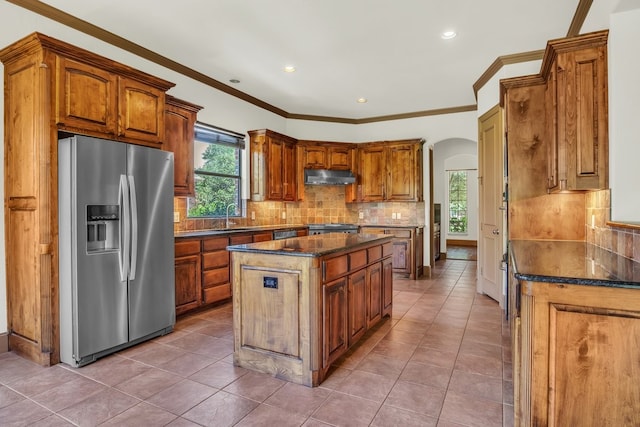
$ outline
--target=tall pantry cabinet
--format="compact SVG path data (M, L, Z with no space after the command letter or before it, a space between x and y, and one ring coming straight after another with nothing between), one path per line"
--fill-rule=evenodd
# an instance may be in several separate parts
M51 365L59 362L58 255L58 196L57 143L60 132L71 132L160 148L164 138L164 117L165 93L173 84L38 33L33 33L0 51L0 61L4 63L5 195L4 200L8 327L10 349L42 365Z

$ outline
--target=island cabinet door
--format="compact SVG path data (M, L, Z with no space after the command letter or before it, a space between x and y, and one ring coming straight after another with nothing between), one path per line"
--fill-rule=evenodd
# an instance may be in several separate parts
M383 278L382 263L378 262L366 268L367 294L367 328L369 328L376 324L382 317L382 290Z
M362 269L348 276L348 302L349 324L349 346L360 339L367 329L366 291L366 269Z
M387 315L391 316L392 312L393 280L393 267L392 258L388 257L382 261L382 276L383 280L382 287L382 317Z
M347 349L348 345L347 332L347 277L342 278L323 285L323 368L328 368L330 364L343 354Z

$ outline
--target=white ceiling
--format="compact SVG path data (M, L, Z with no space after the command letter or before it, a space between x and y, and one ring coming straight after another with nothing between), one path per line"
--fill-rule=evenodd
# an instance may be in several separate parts
M545 48L547 40L566 36L580 0L217 0L44 0L43 2L160 54L289 113L297 114L359 119L473 105L476 101L472 86L498 57ZM459 34L454 40L441 40L440 32L452 28ZM293 64L298 70L290 74L283 72L283 66ZM369 99L365 105L355 102L360 96ZM230 78L241 80L238 84L229 83Z

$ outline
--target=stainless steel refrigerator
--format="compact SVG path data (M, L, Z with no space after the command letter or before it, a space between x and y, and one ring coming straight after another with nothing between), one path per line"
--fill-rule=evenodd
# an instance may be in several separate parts
M60 356L63 362L75 367L87 364L102 356L153 337L170 332L175 324L174 249L173 222L173 154L161 150L83 136L59 139L58 150L59 188Z

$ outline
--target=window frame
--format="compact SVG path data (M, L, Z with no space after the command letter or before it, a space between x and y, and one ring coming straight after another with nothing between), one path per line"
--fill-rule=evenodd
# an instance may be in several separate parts
M447 216L447 230L448 234L459 235L468 235L469 233L469 171L465 169L457 169L455 170L448 170L447 191L447 199L448 203ZM460 216L452 216L452 201L459 203L463 201L458 197L452 199L452 180L453 174L463 174L465 183L464 190L464 209L455 209L456 213L465 212L463 217L467 220L464 223L464 229L459 231L452 230L452 219L460 218Z
M196 167L196 162L200 160L194 156L193 162L194 184L194 196L188 198L187 207L187 217L193 219L201 219L212 218L217 219L226 217L226 205L224 211L218 214L212 215L193 215L191 211L197 197L197 188L198 176L207 177L216 177L235 180L237 181L237 191L235 194L235 209L229 212L229 217L242 217L245 211L244 202L242 198L242 193L243 179L242 175L243 159L243 151L245 148L245 136L239 133L197 121L194 126L194 144L214 144L235 149L237 152L235 157L237 160L236 166L237 174L233 174L203 170Z

